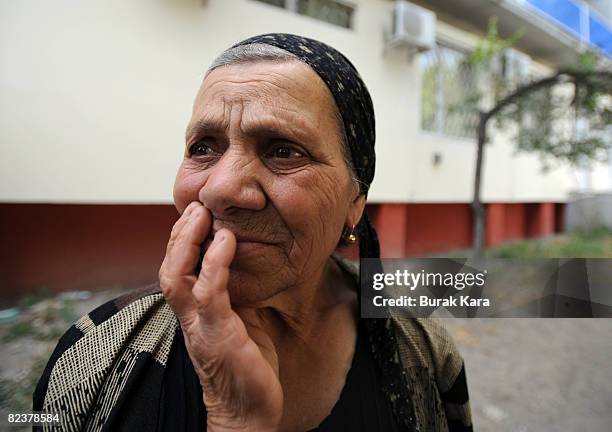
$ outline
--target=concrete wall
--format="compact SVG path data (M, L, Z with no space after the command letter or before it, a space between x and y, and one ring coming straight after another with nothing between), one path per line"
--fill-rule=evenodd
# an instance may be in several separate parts
M566 228L568 231L581 230L590 230L602 227L606 227L612 230L612 193L583 193L579 194L574 194L567 205L566 216Z
M356 0L355 29L344 29L252 0L147 0L78 2L74 0L40 1L4 0L0 8L0 202L79 203L171 203L173 178L182 157L184 131L202 74L215 55L237 41L254 34L277 31L299 33L328 42L345 53L356 64L372 94L376 110L378 170L369 201L375 202L468 202L471 196L475 143L420 131L420 63L400 52L384 52L383 29L388 23L393 2L381 0ZM486 201L522 202L563 201L574 183L570 171L563 167L542 175L539 162L533 156L514 156L507 139L500 135L487 149L483 196ZM438 26L439 36L467 47L475 44L475 36L440 22ZM443 156L440 165L432 162L435 151Z

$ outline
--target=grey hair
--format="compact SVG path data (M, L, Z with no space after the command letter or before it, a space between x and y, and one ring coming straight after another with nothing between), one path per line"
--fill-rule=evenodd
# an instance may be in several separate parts
M299 57L288 51L271 45L260 43L250 43L252 44L241 45L228 49L216 57L205 73L204 79L216 68L237 64L262 61L268 61L280 63L290 61L302 61ZM351 159L349 146L343 119L334 100L334 113L335 119L339 127L344 159L349 169L349 173L361 191L361 181L357 178L355 169Z
M216 57L206 72L205 77L216 68L230 65L250 62L263 61L286 62L284 61L301 60L296 55L283 49L270 45L259 43L251 43L253 44L241 45L226 50Z

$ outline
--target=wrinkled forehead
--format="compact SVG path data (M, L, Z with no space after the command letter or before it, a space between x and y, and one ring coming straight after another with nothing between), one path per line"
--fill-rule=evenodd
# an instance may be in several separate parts
M338 113L332 94L317 73L307 65L298 60L288 61L259 61L222 66L215 69L204 79L194 102L192 117L187 129L187 137L194 135L193 131L197 130L200 135L204 126L215 125L214 130L228 129L231 123L238 124L243 128L254 123L265 123L267 128L292 129L296 135L309 134L315 137L329 133L338 134Z
M271 115L288 116L309 123L314 127L327 126L336 121L337 109L332 94L317 73L307 65L298 60L287 61L262 61L242 63L222 66L215 69L204 79L194 102L191 124L204 117L228 117L229 112L238 110L249 116L258 115Z

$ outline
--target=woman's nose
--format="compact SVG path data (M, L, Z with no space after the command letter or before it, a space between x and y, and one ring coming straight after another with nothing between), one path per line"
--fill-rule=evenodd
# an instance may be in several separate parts
M199 192L199 200L215 215L221 215L225 212L237 209L262 210L266 204L266 197L257 178L257 173L260 163L258 158L228 149L214 165L207 170L209 174Z

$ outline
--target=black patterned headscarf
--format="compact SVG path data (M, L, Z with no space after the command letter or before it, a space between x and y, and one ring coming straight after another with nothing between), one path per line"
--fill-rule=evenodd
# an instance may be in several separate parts
M345 56L335 49L319 41L297 35L280 33L273 33L255 36L238 43L232 47L254 44L264 44L276 47L291 53L312 68L323 80L331 92L342 118L346 137L346 142L355 174L359 182L361 192L367 195L375 170L375 123L373 105L370 95L356 68ZM377 234L365 211L357 227L359 242L359 253L361 258L378 258L380 254Z

